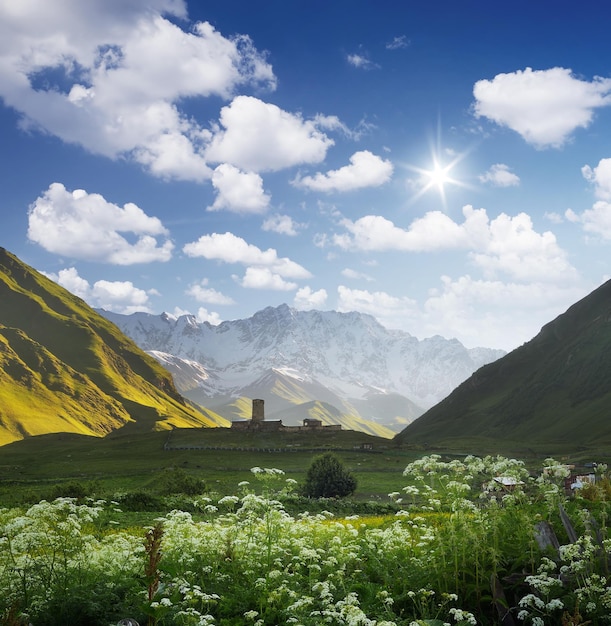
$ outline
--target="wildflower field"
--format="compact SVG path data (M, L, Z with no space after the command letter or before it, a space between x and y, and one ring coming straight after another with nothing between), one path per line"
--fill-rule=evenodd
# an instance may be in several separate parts
M445 461L435 454L410 463L404 470L404 490L390 494L385 514L334 515L335 501L309 501L298 495L299 485L278 469L252 468L250 481L243 481L233 495L207 493L191 497L189 510L171 510L145 527L135 526L117 501L65 498L39 502L28 508L0 508L0 618L3 625L110 625L128 617L143 624L226 625L318 625L389 626L493 624L563 625L611 624L611 540L608 535L611 490L606 466L598 466L598 480L568 499L563 487L568 468L548 458L537 472L528 471L523 462L498 456Z

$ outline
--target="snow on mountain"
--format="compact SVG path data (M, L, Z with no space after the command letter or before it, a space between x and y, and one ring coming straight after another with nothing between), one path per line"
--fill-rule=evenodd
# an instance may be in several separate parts
M425 409L439 402L478 368L503 356L504 351L484 348L468 349L457 340L435 336L421 341L404 331L387 330L371 316L355 312L347 313L296 310L285 305L263 309L247 319L226 321L216 326L198 322L192 314L176 317L165 313L159 316L143 313L124 315L100 311L143 349L150 352L162 363L173 361L172 372L177 368L183 373L176 385L183 391L197 387L199 399L241 395L240 391L272 370L300 381L324 386L337 395L350 401L363 401L372 396L399 394Z

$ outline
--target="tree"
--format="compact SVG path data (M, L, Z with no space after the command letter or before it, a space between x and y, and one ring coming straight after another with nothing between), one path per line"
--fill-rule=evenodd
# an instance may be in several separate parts
M356 490L357 482L353 475L345 469L341 461L333 453L327 453L317 457L313 460L307 472L303 492L305 496L316 498L341 498L352 494Z

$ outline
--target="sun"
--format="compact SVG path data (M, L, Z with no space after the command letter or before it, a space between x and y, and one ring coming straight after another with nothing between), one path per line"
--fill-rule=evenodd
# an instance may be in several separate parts
M437 145L431 145L429 167L418 167L411 165L405 165L408 169L418 174L417 179L407 178L407 185L414 192L409 202L411 204L432 190L437 192L442 202L444 211L447 210L446 191L449 186L456 186L470 188L468 184L460 180L457 175L457 166L469 153L470 149L458 154L449 150L441 150L441 133L438 129Z
M425 175L429 178L429 187L435 187L442 192L445 184L453 182L453 181L449 174L451 166L444 167L438 163L436 161L432 170L426 171Z
M460 155L446 164L441 161L439 157L433 154L431 167L425 168L409 166L407 168L420 174L417 180L408 180L409 186L416 190L411 199L412 203L431 190L436 190L441 198L443 205L445 211L446 208L446 188L448 185L463 186L468 186L452 175L452 171L457 164L465 155Z

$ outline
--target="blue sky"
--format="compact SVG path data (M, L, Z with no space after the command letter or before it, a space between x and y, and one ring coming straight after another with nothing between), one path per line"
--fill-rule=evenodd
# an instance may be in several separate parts
M429 2L301 1L63 0L0 0L0 244L90 303L116 312L191 313L210 322L248 317L264 307L283 303L298 308L372 313L385 327L406 330L420 339L437 334L474 346L514 348L533 337L545 324L610 277L611 211L611 42L600 2Z

